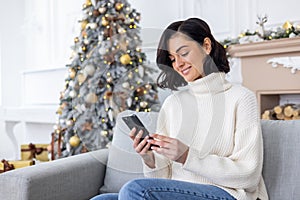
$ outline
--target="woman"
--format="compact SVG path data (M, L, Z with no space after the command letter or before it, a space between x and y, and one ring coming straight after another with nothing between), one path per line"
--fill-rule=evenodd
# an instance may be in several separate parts
M187 85L182 89L175 92L166 99L159 114L156 133L146 138L140 142L141 132L136 135L134 128L130 133L135 150L143 159L145 176L149 178L133 180L123 186L119 194L112 194L100 195L97 199L149 199L171 200L176 199L225 199L252 200L259 199L264 200L268 199L267 194L261 173L263 160L263 145L255 95L247 89L241 86L232 85L225 80L225 73L229 72L229 66L224 48L214 39L209 27L203 20L196 18L192 18L172 23L163 33L157 51L157 63L162 72L158 79L158 83L161 87L176 90L180 87ZM150 148L150 144L157 145Z

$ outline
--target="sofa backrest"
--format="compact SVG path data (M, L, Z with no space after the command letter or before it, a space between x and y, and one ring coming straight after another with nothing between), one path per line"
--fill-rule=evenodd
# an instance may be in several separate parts
M299 199L300 195L300 120L291 120L287 121L273 120L261 120L264 145L264 154L263 175L269 196L270 200L292 200Z

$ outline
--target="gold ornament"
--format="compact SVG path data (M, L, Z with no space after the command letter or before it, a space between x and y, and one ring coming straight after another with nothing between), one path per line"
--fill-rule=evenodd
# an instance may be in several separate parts
M84 73L80 73L79 75L78 73L77 79L80 85L85 81L87 77Z
M120 62L124 65L126 65L130 63L131 62L131 58L129 54L125 54L120 57Z
M86 97L86 99L85 99L87 103L96 103L98 99L97 95L94 93L89 93Z
M119 2L115 4L115 9L118 11L120 11L123 7L125 5Z
M57 109L56 113L59 115L62 115L62 110L63 110L61 106Z
M85 20L81 22L81 28L83 31L86 27L88 23L88 22L89 21Z
M102 20L101 24L104 26L105 26L109 25L109 21L105 18L102 18Z
M75 37L74 40L75 43L79 42L79 38L77 37Z
M287 21L283 24L282 28L283 26L283 29L288 30L292 28L292 24L288 21Z
M69 75L71 79L74 79L76 75L76 72L72 67L69 71L70 74Z
M70 145L73 147L78 147L80 143L80 139L77 135L73 135L75 136L72 136L69 140Z
M86 6L91 6L92 4L91 0L86 0L86 4L85 2Z

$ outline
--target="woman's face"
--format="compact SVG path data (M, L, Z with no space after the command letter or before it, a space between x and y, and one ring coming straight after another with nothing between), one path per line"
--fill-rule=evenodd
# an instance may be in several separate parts
M209 41L209 48L206 48L206 44L204 43L202 48L196 41L190 39L186 36L180 33L176 33L174 36L169 39L168 49L169 53L169 57L172 63L173 69L179 73L187 82L191 82L204 76L203 67L203 60L210 51L210 40L207 38Z

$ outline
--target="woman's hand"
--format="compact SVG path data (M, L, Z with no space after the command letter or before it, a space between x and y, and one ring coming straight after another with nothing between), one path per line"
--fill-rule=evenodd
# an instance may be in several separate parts
M149 140L149 136L146 136L142 141L141 139L143 132L142 130L137 133L139 134L136 134L136 128L133 128L130 133L129 135L130 137L133 141L133 147L138 154L143 158L145 164L149 166L151 168L155 168L155 160L153 152L149 150L150 148L150 143L146 141Z
M158 146L160 147L157 147L153 146L152 149L153 150L158 153L162 155L163 155L171 160L184 164L186 160L188 154L188 150L189 150L188 146L183 143L177 139L166 136L161 135L157 134L154 134L150 136L154 139L148 140L149 146L149 144L153 144Z

